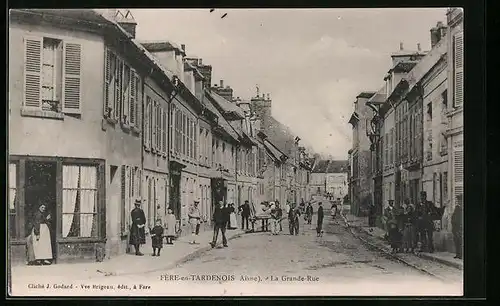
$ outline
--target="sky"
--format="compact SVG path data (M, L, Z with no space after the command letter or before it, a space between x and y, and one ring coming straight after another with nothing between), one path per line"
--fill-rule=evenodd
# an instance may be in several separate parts
M287 126L302 139L302 143L317 153L337 159L347 159L347 151L351 148L352 128L348 123L357 93L364 91L377 91L383 84L383 79L391 64L390 54L399 50L402 41L404 49L416 50L419 42L423 50L430 50L430 30L439 20L446 24L446 8L404 9L217 9L211 13L209 9L188 10L172 9L131 9L132 14L137 23L136 38L140 40L167 40L186 45L187 56L195 56L203 59L203 63L213 65L212 83L218 83L221 79L234 89L234 96L248 99L256 95L256 85L262 93L269 93L272 100L272 113L275 118Z

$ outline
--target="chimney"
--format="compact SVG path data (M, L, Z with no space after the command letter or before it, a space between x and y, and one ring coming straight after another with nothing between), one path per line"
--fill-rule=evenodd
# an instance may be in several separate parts
M224 88L224 80L220 80L220 87L223 88Z
M110 10L110 13L114 13L114 19L126 32L128 32L134 39L136 35L136 28L137 24L133 16L130 11L131 10L126 10L125 13L124 13L119 10Z
M430 30L431 36L431 48L433 48L439 41L439 33L437 28L433 28Z
M203 65L203 63L202 59L198 59L198 65L201 66Z
M186 52L186 48L185 44L181 44L181 49L185 52Z
M270 94L268 92L267 96L267 100L270 100Z
M400 42L400 50L402 51L404 49L403 46L403 42Z
M417 49L420 53L421 49L421 44L419 43L417 43Z

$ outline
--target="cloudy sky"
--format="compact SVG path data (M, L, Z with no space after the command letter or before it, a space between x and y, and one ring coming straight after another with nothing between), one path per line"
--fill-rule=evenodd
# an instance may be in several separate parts
M352 131L347 122L353 109L353 102L360 91L377 91L383 84L384 73L390 68L390 53L398 50L401 41L406 49L415 50L418 42L424 51L430 48L430 29L439 21L446 21L445 8L425 9L270 9L238 10L218 9L211 13L207 10L141 9L130 10L138 23L137 39L156 40L166 39L185 45L188 56L199 56L205 63L213 66L212 83L218 83L220 79L235 90L235 97L248 98L255 95L257 83L261 93L270 93L272 100L272 111L274 117L291 128L293 132L300 136L305 144L312 147L316 152L342 159L347 158L347 152L351 146ZM227 12L226 18L219 18Z

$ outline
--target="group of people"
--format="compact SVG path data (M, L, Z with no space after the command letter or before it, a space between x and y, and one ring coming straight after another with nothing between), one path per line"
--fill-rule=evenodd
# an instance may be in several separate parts
M427 200L427 195L425 191L420 192L420 200L418 204L411 204L409 199L405 199L403 205L395 207L393 199L389 201L389 206L385 209L384 214L385 223L389 241L393 252L406 252L421 251L434 252L433 234L434 232L434 221L441 219L444 211L444 207L440 208L436 207L432 202Z

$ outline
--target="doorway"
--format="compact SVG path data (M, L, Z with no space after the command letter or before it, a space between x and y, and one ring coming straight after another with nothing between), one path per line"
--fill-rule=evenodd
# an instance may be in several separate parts
M170 191L170 198L169 196L170 203L170 207L172 210L177 220L181 220L181 216L180 197L180 184L181 176L172 174L170 177L171 178Z
M43 203L46 207L46 212L51 215L51 220L54 220L48 224L51 235L53 258L56 259L56 220L58 220L57 215L56 192L56 176L57 170L56 162L47 162L27 161L25 168L25 176L26 180L25 187L25 204L24 208L25 230L26 235L30 235L33 225L33 218L35 213Z

